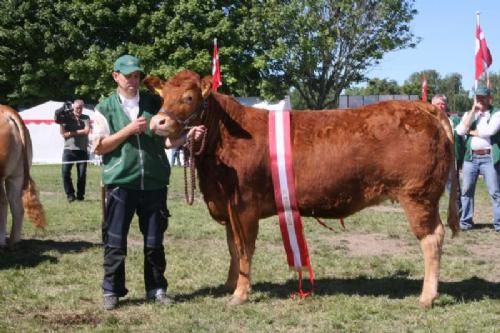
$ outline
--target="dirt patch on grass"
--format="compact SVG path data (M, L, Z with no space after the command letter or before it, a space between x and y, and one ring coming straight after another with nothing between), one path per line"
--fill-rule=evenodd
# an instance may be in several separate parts
M350 256L355 257L417 255L421 254L420 243L417 239L412 240L407 238L393 238L388 235L379 233L364 234L360 233L345 233L333 236L330 236L328 241L332 246L343 249ZM472 260L482 260L486 262L495 262L500 263L500 247L497 245L500 240L500 235L495 234L492 236L499 236L492 238L484 233L495 233L491 230L475 230L468 233L476 233L478 234L464 235L454 241L445 236L445 246L462 247L469 254L468 258Z
M498 245L499 240L493 241L482 241L479 243L471 244L467 244L467 249L472 255L474 259L482 259L489 262L490 261L500 262L500 248Z
M418 243L412 244L408 244L405 240L391 238L386 235L380 234L361 234L345 233L347 234L338 235L331 238L331 242L337 246L344 247L347 251L349 256L357 257L364 256L380 256L408 254L419 250Z
M34 317L43 323L48 325L54 329L71 328L86 326L95 327L102 322L102 318L94 314L96 313L72 313L48 312L50 313L38 314Z

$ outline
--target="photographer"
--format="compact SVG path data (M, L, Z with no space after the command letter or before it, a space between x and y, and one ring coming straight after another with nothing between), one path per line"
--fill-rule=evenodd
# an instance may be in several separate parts
M88 137L90 130L90 120L89 116L82 114L84 102L78 99L71 104L66 104L60 109L56 111L56 120L60 125L60 131L65 141L62 159L63 160L62 169L62 173L64 188L68 202L73 202L75 199L80 201L84 200L86 181L86 174L88 155L87 149L89 141ZM75 197L75 189L72 182L71 171L74 163L71 162L76 162L77 170L77 189Z

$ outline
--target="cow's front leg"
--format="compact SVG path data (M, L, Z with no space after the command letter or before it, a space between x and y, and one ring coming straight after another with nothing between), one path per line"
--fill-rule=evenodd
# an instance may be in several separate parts
M236 288L231 298L227 304L231 306L243 304L248 301L250 290L251 292L251 263L253 254L255 249L255 245L258 232L258 219L245 219L240 217L239 223L232 224L236 247L239 255L239 270Z
M228 291L233 292L235 291L237 284L239 272L239 262L240 258L239 256L239 252L236 245L232 228L230 223L226 223L226 230L227 242L230 255L231 256L230 261L229 269L227 279L225 287Z

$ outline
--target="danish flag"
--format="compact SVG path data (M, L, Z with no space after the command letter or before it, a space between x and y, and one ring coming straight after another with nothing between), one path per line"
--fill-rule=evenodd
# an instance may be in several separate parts
M217 39L215 37L214 42L213 56L212 65L212 89L213 91L217 91L218 87L222 85L221 74L219 60L217 43Z
M492 57L489 49L486 42L484 35L478 22L476 26L476 39L475 44L476 42L475 51L475 81L479 80L481 76L485 71L492 63Z

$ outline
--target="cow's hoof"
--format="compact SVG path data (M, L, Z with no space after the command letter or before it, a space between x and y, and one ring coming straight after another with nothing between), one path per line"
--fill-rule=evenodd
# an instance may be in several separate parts
M226 305L229 307L232 307L240 305L245 304L248 300L242 298L235 295L232 295L228 301Z
M437 296L435 297L427 297L429 298L420 297L419 301L420 305L423 309L429 309L433 307L434 300L438 297Z

